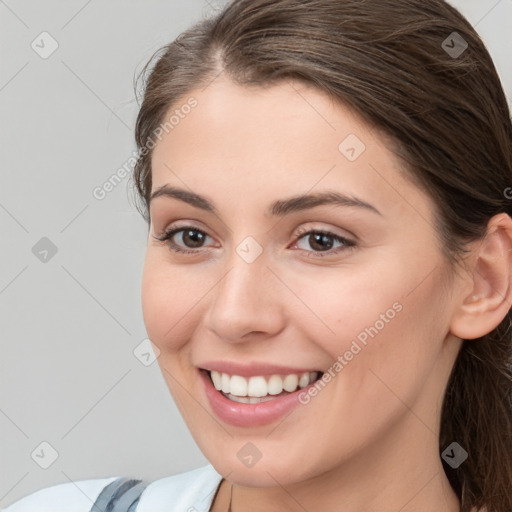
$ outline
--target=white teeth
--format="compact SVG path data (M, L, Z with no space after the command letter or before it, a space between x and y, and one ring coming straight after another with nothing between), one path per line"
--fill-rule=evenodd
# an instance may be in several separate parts
M262 397L268 394L267 385L266 381L264 377L256 376L258 377L251 377L248 382L247 394L243 396ZM236 393L231 393L234 394Z
M219 372L213 371L211 373L210 371L211 378L213 382L214 386L217 390L221 390L222 386L222 380L221 375Z
M228 374L222 373L221 376L221 388L224 393L230 393L230 377Z
M265 397L268 395L278 395L284 392L290 393L296 391L298 387L302 389L319 378L320 372L306 372L301 374L273 375L268 378L261 376L253 376L248 379L238 375L231 375L211 370L210 374L213 384L216 389L233 397Z
M274 375L270 377L270 378L267 385L268 389L268 394L272 395L276 395L281 393L283 389L283 380L280 376L276 375Z
M305 373L301 375L299 381L299 387L302 388L306 387L309 383L309 374Z
M239 396L247 396L248 386L247 380L239 376L235 375L231 377L229 388L229 393Z
M226 397L233 401L240 403L254 404L272 400L276 398L274 396L268 395L264 397L241 397L231 394L227 394Z
M294 374L290 374L285 377L283 381L283 389L288 392L292 392L296 390L299 383L299 379L298 375Z

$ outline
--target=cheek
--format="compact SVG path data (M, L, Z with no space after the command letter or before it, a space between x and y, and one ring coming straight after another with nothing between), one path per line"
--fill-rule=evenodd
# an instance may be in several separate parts
M421 282L425 275L423 270L390 264L373 272L359 275L355 271L338 273L336 279L318 279L301 288L295 288L315 312L295 316L293 321L304 338L308 340L330 358L324 369L333 376L322 391L310 398L311 407L322 412L325 438L334 440L339 449L328 455L335 458L352 447L361 445L380 434L408 411L404 404L415 404L423 391L438 357L444 337L447 309L440 296L440 285L433 275ZM292 420L288 428L298 436L302 436L306 424L294 425ZM294 283L304 282L304 275ZM310 421L316 421L317 417L311 417ZM320 440L318 450L322 449Z
M183 268L171 265L160 255L154 254L148 249L144 266L141 289L143 318L148 336L162 352L175 352L182 348L199 319L200 301L208 289L206 283L202 284Z
M308 307L294 313L293 323L300 325L299 331L330 357L333 364L341 355L343 368L338 365L332 370L336 373L342 371L357 380L377 378L368 371L372 368L377 375L380 370L394 382L420 380L431 367L437 356L444 338L447 323L446 312L440 291L441 287L435 272L425 279L425 267L408 266L396 258L384 258L363 273L355 268L330 269L321 276L289 276L287 281Z
M357 268L357 265L344 267L323 269L287 275L283 278L294 291L302 304L293 307L293 321L301 324L301 331L308 334L307 338L320 345L334 358L350 348L352 340L358 340L362 344L376 334L389 329L391 323L399 323L405 294L407 287L407 276L400 275L400 279L395 279L393 266L381 264Z

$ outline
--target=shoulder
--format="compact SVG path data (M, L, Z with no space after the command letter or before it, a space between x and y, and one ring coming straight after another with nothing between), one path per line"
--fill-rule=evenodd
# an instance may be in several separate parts
M74 481L76 482L67 482L40 489L20 499L6 508L0 510L0 512L45 512L49 510L53 512L89 512L94 502L104 487L115 480L120 477L111 477L107 478L102 478Z
M203 467L150 482L143 491L136 509L137 512L167 512L174 510L205 512L209 510L214 494L222 479L210 464ZM103 489L109 484L121 477L101 478L62 483L38 490L3 509L0 512L66 512L90 512L91 508ZM168 508L171 503L173 508Z
M136 512L168 512L172 510L202 512L207 512L213 500L214 494L222 479L221 475L216 472L212 465L208 465L189 471L157 480L149 484L142 494ZM173 508L168 508L171 503Z

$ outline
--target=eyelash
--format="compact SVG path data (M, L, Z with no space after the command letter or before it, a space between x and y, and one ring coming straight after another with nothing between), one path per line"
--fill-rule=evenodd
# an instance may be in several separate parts
M335 249L330 249L327 251L309 251L302 249L298 249L306 252L314 254L314 257L318 257L331 256L337 254L342 251L346 251L356 247L356 242L326 230L316 229L302 229L294 236L299 240L306 235L315 234L322 234L327 236L338 242L342 243L343 245ZM170 241L174 235L182 231L194 231L206 236L210 236L207 233L192 226L182 226L184 227L172 228L158 236L154 236L154 238L163 243L170 242L166 244L171 251L186 254L197 254L204 248L192 249L184 249Z

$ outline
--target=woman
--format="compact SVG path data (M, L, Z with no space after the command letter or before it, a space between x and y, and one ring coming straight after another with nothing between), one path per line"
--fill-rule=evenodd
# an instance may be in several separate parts
M70 483L42 489L5 510L53 510L65 492L73 510L107 510L111 500L115 511L197 510L218 512L352 510L503 512L512 511L512 428L510 327L512 224L512 128L507 102L489 54L468 21L442 0L237 0L216 17L196 24L152 58L142 73L147 76L135 135L140 153L134 176L141 211L148 223L148 242L142 287L144 321L165 380L193 436L211 464L194 471L148 483L117 478L83 481L86 491L78 493Z

